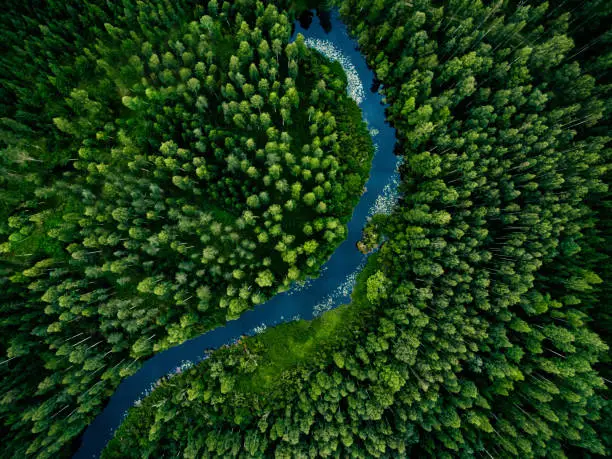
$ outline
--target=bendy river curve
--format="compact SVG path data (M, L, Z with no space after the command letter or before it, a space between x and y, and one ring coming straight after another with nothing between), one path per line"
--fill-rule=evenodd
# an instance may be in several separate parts
M385 109L382 96L373 90L374 74L357 48L356 42L349 35L345 25L336 11L321 15L325 29L320 18L315 15L306 29L297 21L292 40L300 33L304 35L306 44L341 64L347 75L348 93L358 104L372 136L376 150L365 192L360 199L348 224L348 236L322 267L318 278L294 285L288 290L244 313L237 319L172 348L157 354L142 364L138 372L122 381L104 409L88 427L82 437L81 444L73 458L98 458L131 407L147 394L160 378L179 372L184 368L205 358L206 352L234 342L243 336L261 332L267 327L295 319L311 319L325 311L349 302L357 274L364 266L367 256L357 251L356 244L369 217L375 213L388 212L397 200L398 170L399 162L393 152L396 139L395 130L385 122ZM302 24L311 20L303 21L308 15L302 15Z

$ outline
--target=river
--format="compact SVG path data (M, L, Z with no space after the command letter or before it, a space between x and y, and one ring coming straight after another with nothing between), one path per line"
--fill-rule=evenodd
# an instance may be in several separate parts
M325 31L317 15L306 30L296 21L292 41L299 32L305 36L307 45L340 62L345 70L349 81L348 93L358 103L372 135L376 150L365 192L358 203L348 224L348 237L336 250L322 268L320 276L277 295L268 301L243 314L237 319L172 348L157 354L145 362L138 372L122 381L104 409L88 427L82 437L80 447L73 458L97 458L124 418L129 408L142 398L159 379L176 371L182 364L198 362L204 358L206 349L214 349L237 340L244 335L248 335L261 331L267 327L298 318L311 319L325 311L349 302L356 275L363 267L367 257L355 248L368 217L376 212L389 211L397 196L398 172L398 159L393 153L395 142L395 130L385 122L385 108L380 94L371 90L374 80L374 74L367 66L365 59L357 49L355 41L350 37L345 25L334 10L330 15L324 15Z

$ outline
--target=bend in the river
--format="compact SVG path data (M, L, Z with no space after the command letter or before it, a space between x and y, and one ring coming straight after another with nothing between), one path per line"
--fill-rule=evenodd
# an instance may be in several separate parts
M185 342L180 345L157 354L144 363L138 372L122 381L104 409L88 427L83 435L81 445L74 458L99 457L103 449L123 420L128 409L148 391L156 381L172 372L186 362L196 362L202 359L207 349L215 349L266 327L297 318L310 319L323 312L348 302L357 274L364 265L366 257L355 248L368 217L375 213L388 211L396 199L398 178L397 170L398 160L393 152L395 141L395 130L385 122L385 110L381 95L370 90L374 82L374 76L336 11L328 19L332 29L326 33L316 15L308 29L303 29L298 22L292 40L299 32L304 35L307 44L330 58L339 60L347 74L349 95L354 98L360 107L372 135L376 150L365 192L358 203L348 224L348 236L323 266L319 277L297 286L242 314L240 318Z

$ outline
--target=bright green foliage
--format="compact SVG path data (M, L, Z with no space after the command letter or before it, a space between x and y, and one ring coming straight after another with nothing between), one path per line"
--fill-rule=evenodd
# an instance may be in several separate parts
M609 304L610 203L609 194L609 88L596 83L609 83L609 51L597 42L609 43L609 1L555 3L457 0L448 1L344 0L340 10L384 86L389 118L397 129L403 162L400 204L389 217L377 217L367 228L361 249L367 252L384 241L366 281L362 279L360 309L367 300L369 317L339 345L280 372L273 387L254 388L239 381L249 379L264 358L276 358L256 344L267 341L265 334L234 347L220 350L208 360L154 393L133 411L105 452L107 457L135 456L145 448L170 457L188 449L201 456L350 457L585 457L610 454L609 362L610 322ZM593 17L603 36L594 40L587 25L577 32L580 48L573 47L571 23L588 24ZM164 401L182 413L169 424L162 424L158 405ZM592 76L582 70L578 59L587 50L587 68L600 72ZM238 380L232 393L223 393L223 378ZM152 443L146 440L149 429L164 432ZM277 347L296 345L290 333ZM197 382L189 402L180 395ZM569 10L581 18L573 23ZM297 189L293 198L305 199Z
M258 1L219 2L167 1L126 2L88 1L47 2L46 7L8 0L1 21L2 48L0 86L0 356L0 431L3 457L50 456L69 453L72 442L102 406L122 378L137 371L140 360L234 318L297 280L313 275L345 236L344 226L361 193L374 150L357 105L347 97L344 72L317 53L288 44L292 24L286 12ZM309 98L316 86L326 87L315 104ZM301 232L305 222L315 223L311 235ZM223 380L223 391L231 391L232 379Z

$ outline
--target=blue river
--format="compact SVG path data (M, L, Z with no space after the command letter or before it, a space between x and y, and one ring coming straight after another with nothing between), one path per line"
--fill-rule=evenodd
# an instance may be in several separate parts
M349 302L355 276L364 265L367 257L358 251L356 245L369 215L389 207L397 195L398 173L398 159L393 152L396 139L395 130L385 122L385 106L380 94L372 91L374 76L337 13L324 14L325 31L316 14L306 30L296 21L292 41L299 32L306 38L306 43L332 58L336 56L345 69L350 83L349 93L358 103L372 135L376 150L365 192L358 203L348 224L348 237L336 250L322 268L320 276L277 295L268 301L243 314L240 318L153 356L142 365L138 372L122 381L104 409L88 427L82 437L81 444L74 458L97 458L124 418L129 408L147 392L157 380L171 373L184 362L197 362L205 358L205 350L214 349L233 342L245 335L250 335L266 326L271 326L297 318L311 319L322 312Z

